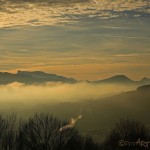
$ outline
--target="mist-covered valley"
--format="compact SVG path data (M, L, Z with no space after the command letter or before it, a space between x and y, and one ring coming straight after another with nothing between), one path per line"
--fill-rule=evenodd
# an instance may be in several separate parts
M78 116L83 116L75 125L83 135L88 135L93 137L96 141L100 142L104 140L106 136L109 132L114 126L117 121L122 118L127 120L128 118L138 120L145 124L148 127L150 127L149 115L150 97L150 89L148 88L137 89L137 84L109 83L99 83L81 82L71 83L53 82L49 82L41 84L33 84L27 85L23 83L13 82L13 83L2 85L0 87L0 112L4 114L10 114L14 112L20 117L27 118L36 113L48 113L52 114L62 120L69 120Z

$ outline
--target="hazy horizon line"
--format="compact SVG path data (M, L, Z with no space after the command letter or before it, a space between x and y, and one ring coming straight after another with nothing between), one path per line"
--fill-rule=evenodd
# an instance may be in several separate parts
M93 81L99 81L111 78L113 77L122 76L126 77L133 81L140 81L145 78L148 79L150 79L149 77L145 76L144 76L137 80L138 79L134 79L128 75L127 75L123 73L114 73L114 75L110 76L112 75L102 78L100 78L96 80L85 80L87 79L84 80L80 80L75 78L71 76L68 77L68 76L62 75L61 75L57 73L48 72L43 70L31 70L33 71L29 70L24 70L18 69L18 70L14 72L15 71L0 71L0 73L7 73L15 75L18 74L19 70L21 72L31 72L29 73L38 72L42 72L47 74L51 74L59 76L67 77L67 78L72 78L80 82L81 81L81 82L84 81L90 82Z

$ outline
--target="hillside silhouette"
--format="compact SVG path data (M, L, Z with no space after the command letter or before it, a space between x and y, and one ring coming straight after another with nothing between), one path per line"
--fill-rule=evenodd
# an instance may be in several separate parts
M42 84L48 82L58 82L69 83L73 83L82 82L75 79L70 77L70 78L54 74L46 73L42 71L24 71L18 70L16 74L14 74L6 72L0 72L0 84L1 84L5 85L10 83L17 82L27 84ZM150 84L150 79L145 77L140 80L136 81L135 81L124 75L116 75L108 78L95 81L86 81L86 82L94 84L120 84L125 85L127 84L132 85L136 85L138 86L146 84Z
M145 77L140 80L138 80L136 81L131 79L125 75L117 75L104 79L95 81L92 83L103 84L113 84L111 83L118 84L130 84L128 85L134 84L138 86L146 84L150 84L150 79Z
M135 82L126 76L124 75L117 75L115 76L101 80L95 82L102 83L130 83Z
M30 72L28 71L19 71L15 74L4 72L0 72L0 84L7 84L15 82L18 82L26 84L37 84L49 82L59 82L72 83L76 82L76 80L72 78L62 77L64 76L59 76L55 74L50 74L39 71Z

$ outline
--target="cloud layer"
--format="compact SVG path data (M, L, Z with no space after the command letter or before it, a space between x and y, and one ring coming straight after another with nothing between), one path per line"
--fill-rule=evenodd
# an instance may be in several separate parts
M0 87L0 92L1 98L0 102L3 103L10 103L9 106L12 103L23 103L27 105L34 104L42 103L45 104L51 104L59 102L75 102L88 100L92 99L96 99L107 96L122 92L123 91L132 90L136 88L136 86L130 86L130 87L126 85L105 84L97 85L84 82L73 84L68 84L51 82L43 85L30 85L28 86L21 83L15 82L7 85L1 86ZM82 90L80 89L84 89L84 91Z
M64 0L46 0L48 1L35 0L31 1L31 0L26 1L24 0L16 0L12 2L13 1L7 0L1 0L0 3L0 16L1 20L0 23L0 27L6 27L22 25L31 25L35 26L44 25L55 25L59 23L72 23L80 21L90 21L94 19L106 19L120 17L125 17L129 16L136 17L145 16L149 15L150 11L150 1L148 0L89 0L91 1L85 0L84 1L78 0L70 0L72 1Z

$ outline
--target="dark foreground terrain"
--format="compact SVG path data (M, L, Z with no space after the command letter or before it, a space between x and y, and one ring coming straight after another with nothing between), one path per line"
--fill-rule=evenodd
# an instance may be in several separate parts
M16 115L13 115L5 117L1 115L0 118L0 149L3 150L119 150L123 149L126 150L133 149L138 150L145 149L149 149L150 143L146 143L150 140L149 132L147 128L141 123L137 121L131 120L120 120L107 136L107 137L103 143L95 143L93 139L89 137L84 137L73 127L73 123L65 121L61 121L51 115L47 114L36 114L27 120L17 119ZM132 145L129 143L132 142Z

